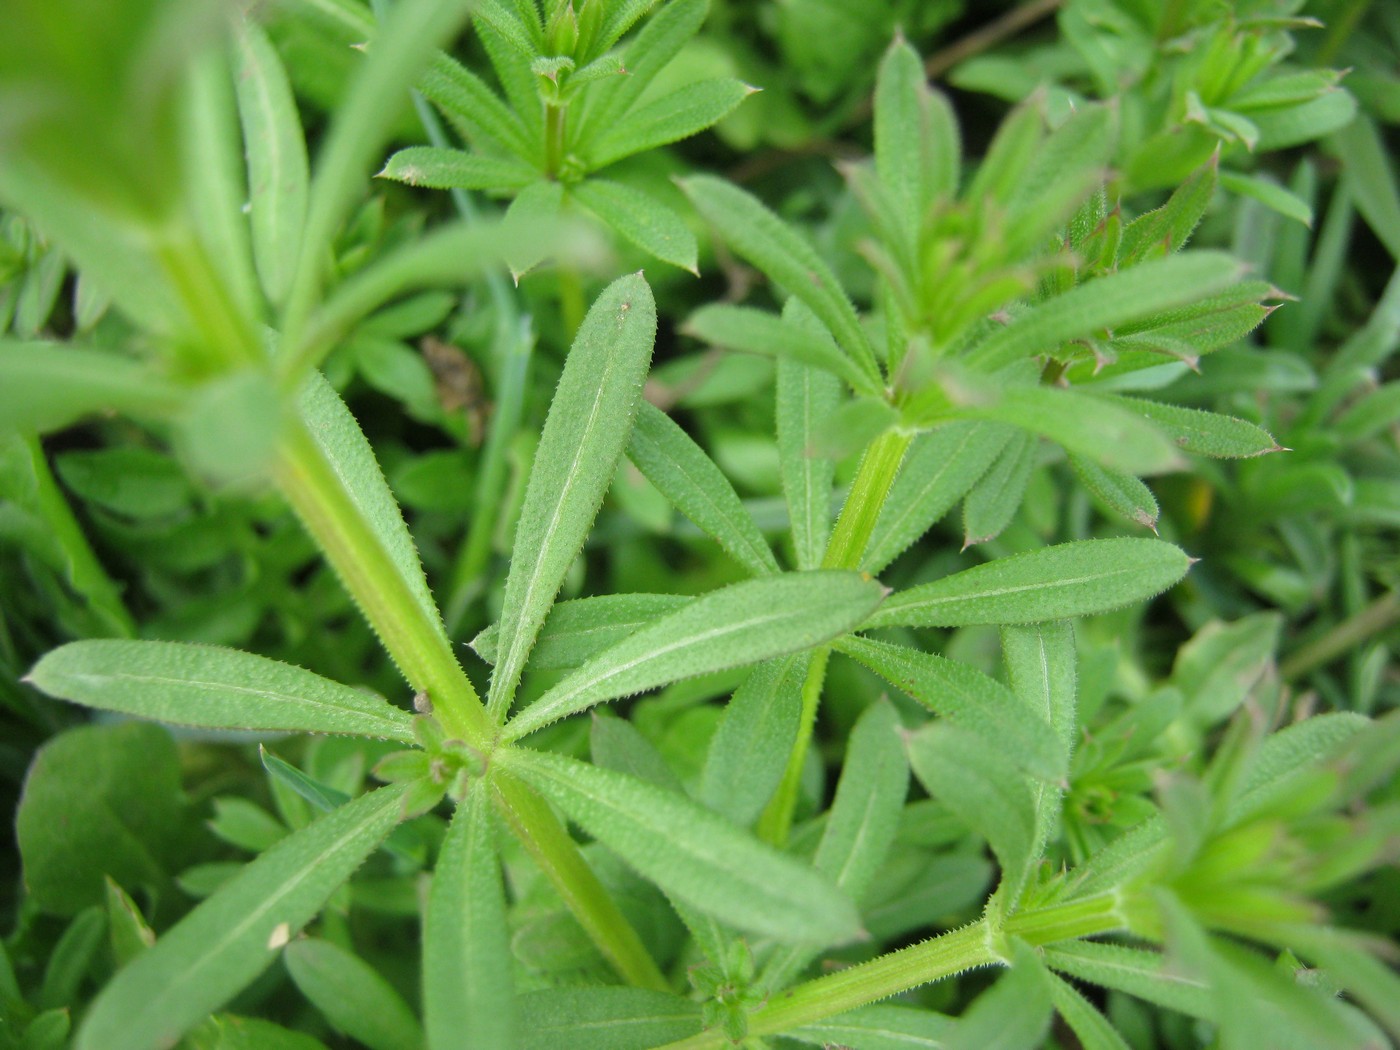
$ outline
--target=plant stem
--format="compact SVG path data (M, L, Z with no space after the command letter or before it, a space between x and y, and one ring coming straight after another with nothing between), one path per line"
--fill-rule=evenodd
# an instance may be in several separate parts
M1400 621L1400 591L1392 590L1383 595L1312 642L1297 651L1280 665L1280 673L1284 679L1295 679L1344 654L1369 638Z
M564 158L567 123L567 107L546 102L545 107L545 171L549 178L557 177Z
M891 429L878 437L865 452L852 487L831 536L823 562L823 568L850 569L858 568L881 510L913 437L912 433ZM812 737L830 651L822 648L813 654L803 691L801 720L798 733L777 791L762 815L757 827L760 837L777 846L785 844L791 827L804 765Z
M437 717L446 731L479 749L487 749L493 732L478 695L454 655L440 624L431 620L392 565L389 556L299 418L288 424L274 475L283 494L322 549L411 686L430 695Z
M527 785L496 769L493 774L497 801L502 814L593 941L621 977L634 986L669 992L670 986L627 919L622 915L553 811Z
M167 278L187 313L199 341L184 351L200 361L201 367L213 374L241 366L266 365L267 356L247 321L232 299L221 275L217 273L202 244L186 230L177 229L158 242L155 253Z

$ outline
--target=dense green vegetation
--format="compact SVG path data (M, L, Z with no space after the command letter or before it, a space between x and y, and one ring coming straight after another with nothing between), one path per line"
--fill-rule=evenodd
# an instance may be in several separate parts
M1400 117L1400 8L1361 0L773 0L291 0L252 8L211 0L10 0L0 44L0 779L16 829L1 880L0 1050L423 1050L717 1048L1374 1048L1399 1040L1400 682L1390 656L1400 643L1400 185L1390 151Z

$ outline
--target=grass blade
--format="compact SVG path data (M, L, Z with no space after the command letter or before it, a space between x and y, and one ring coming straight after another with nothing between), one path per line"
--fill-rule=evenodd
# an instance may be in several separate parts
M414 742L411 716L383 700L293 666L245 652L213 646L158 641L88 640L67 644L45 655L30 672L28 681L53 696L99 709L124 713L173 724L211 728L349 734Z
M75 1040L75 1050L147 1050L154 1046L172 1045L180 1035L243 988L272 962L280 948L320 911L326 901L354 872L399 820L402 789L387 787L361 797L324 816L268 849L158 940L152 948L119 972L95 1000Z
M507 582L500 624L499 659L492 677L488 711L499 721L508 711L528 655L571 562L578 553L609 485L630 433L656 333L655 305L650 289L641 275L630 275L611 284L592 306L573 344L546 421L524 499Z

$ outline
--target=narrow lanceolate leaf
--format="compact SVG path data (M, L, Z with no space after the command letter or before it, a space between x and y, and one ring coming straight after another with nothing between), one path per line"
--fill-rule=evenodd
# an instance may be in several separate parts
M689 596L639 593L597 596L560 602L552 607L529 657L528 667L541 670L565 670L575 668L597 653L690 602ZM470 643L473 650L489 664L494 664L498 658L499 627L493 624L484 630Z
M908 787L908 772L899 717L892 703L882 698L866 709L857 722L849 738L843 768L824 831L813 862L817 870L831 878L845 894L858 901L876 878L898 828Z
M326 679L303 669L245 652L213 646L156 641L88 640L68 644L47 654L32 670L27 680L50 695L99 709L124 713L173 724L215 728L348 734L413 742L411 715L368 693Z
M780 476L787 505L797 565L802 570L820 567L830 535L831 499L835 464L830 458L817 454L816 444L821 431L837 409L840 396L839 381L831 375L793 360L780 360L778 367L776 407Z
M1034 1050L1042 1045L1048 1030L1053 1008L1050 987L1050 976L1033 950L1021 942L1014 942L1014 964L989 990L981 994L959 1020L945 1045L948 1050Z
M865 1050L941 1050L957 1023L953 1018L932 1011L891 1004L874 1004L839 1014L834 1017L786 1031L784 1036L825 1049L834 1046L861 1048Z
M1191 560L1177 547L1159 540L1128 538L1070 542L996 560L892 596L865 626L954 626L1032 623L1100 613L1149 599L1173 585L1185 575Z
M701 1031L701 1004L679 996L640 988L617 986L563 986L528 993L520 997L519 1008L523 1023L521 1050L559 1050L562 1046L575 1050L611 1050L663 1046Z
M1150 421L1184 450L1216 458L1246 458L1282 450L1273 437L1266 431L1252 423L1217 413L1141 399L1113 396L1102 399L1135 413Z
M1036 804L1031 785L1015 765L1003 742L991 741L978 734L944 723L932 723L909 736L906 742L911 768L932 797L943 803L969 827L986 839L1002 870L1001 881L997 894L1003 914L1014 907L1036 860L1037 823Z
M726 349L797 361L840 377L857 390L874 393L879 389L854 364L819 326L815 331L786 317L781 318L763 310L719 304L703 307L690 316L683 328L684 333Z
M911 447L877 521L861 568L876 574L881 571L934 524L975 485L1017 432L1013 427L989 422L956 422L919 437Z
M631 107L655 78L698 31L703 23L708 9L708 0L673 0L659 7L627 45L623 55L627 75L610 79L591 92L598 100L583 117L587 129L610 126Z
M597 139L588 146L588 158L592 168L602 168L626 157L684 139L707 129L727 115L755 90L742 82L731 78L718 78L691 83L652 102L644 104L606 130L600 129Z
M735 252L762 270L767 276L806 304L830 331L842 348L856 362L867 380L881 386L882 382L872 347L859 322L856 312L830 268L808 242L749 193L720 178L695 176L682 181L682 187L705 219L717 229Z
M875 159L878 176L896 205L907 229L916 231L931 203L942 197L950 197L956 192L961 148L956 124L945 98L929 90L923 64L916 51L900 38L888 50L879 70L874 105Z
M75 1050L139 1050L172 1045L187 1029L241 990L270 964L282 947L308 923L393 827L399 817L403 790L386 786L324 816L270 848L243 869L157 941L151 949L122 969L95 1000L76 1039Z
M185 399L180 388L142 364L111 353L36 342L19 342L0 341L0 431L45 432L61 428L93 412L116 411L141 416L169 416L181 407Z
M1058 758L1061 768L1067 771L1076 736L1077 654L1073 624L1067 620L1048 623L1006 626L1001 631L1003 656L1007 676L1015 696L1039 724L1049 724L1060 745ZM1057 782L1042 782L1033 786L1037 812L1038 844L1049 841L1060 818L1063 790Z
M847 638L839 644L841 650L935 713L995 744L1001 743L1017 765L1045 780L1063 779L1067 770L1067 754L1044 713L1028 711L1026 705L996 680L968 665L907 647L860 638Z
M451 58L440 54L423 74L418 84L419 90L442 111L470 143L478 148L493 147L507 151L527 162L537 159L527 131L516 114L509 109L484 81Z
M706 804L739 826L750 826L768 802L782 778L786 759L798 734L802 705L802 692L808 662L794 655L757 665L733 695L711 742L702 774L699 797Z
M1196 1018L1211 1019L1213 1015L1210 990L1203 980L1184 974L1160 953L1125 946L1086 941L1077 941L1044 948L1046 963L1055 970L1101 986L1121 991L1155 1004Z
M1138 217L1124 228L1119 250L1119 267L1129 267L1155 255L1165 255L1180 251L1203 216L1215 192L1218 174L1218 154L1175 189L1165 204Z
M691 800L629 777L556 754L511 749L498 753L498 760L560 807L577 824L672 897L743 930L785 941L835 943L848 940L859 933L859 920L853 904L826 879L793 858L767 846Z
M248 165L249 208L254 262L265 294L272 303L280 304L287 291L299 260L306 214L309 174L305 138L285 70L269 40L257 24L245 21L236 37L237 65L236 86Z
M661 260L698 275L696 240L683 218L672 209L650 194L608 180L593 178L574 184L569 193L604 222L641 250Z
M759 576L780 571L773 553L732 486L708 455L664 412L645 401L640 404L626 453L636 467L668 500L750 572Z
M1070 452L1089 457L1114 470L1141 473L1159 473L1181 468L1185 463L1176 446L1151 420L1075 390L1043 386L1006 389L988 403L972 405L960 410L964 415L1018 426L1056 442Z
M424 622L431 624L445 646L446 634L423 572L413 540L370 446L354 417L329 383L316 371L308 376L301 393L299 407L310 438L333 471L346 497L357 506L360 520L368 524L392 571L397 575L420 609Z
M515 1046L517 1023L509 939L499 864L492 839L492 817L486 785L478 780L453 817L433 875L424 918L423 947L423 989L428 1046L435 1050L466 1050Z
M611 284L590 309L570 352L547 418L525 495L506 586L500 633L500 657L492 678L489 709L498 720L508 710L528 654L567 571L590 528L628 438L655 338L656 316L652 293L641 275L631 275Z
M712 592L609 648L564 679L507 724L505 738L514 740L551 722L602 702L689 677L752 663L819 645L852 629L872 613L886 592L880 584L851 571L819 571L778 575L744 582Z
M964 548L987 542L1001 533L1010 523L1023 502L1040 445L1034 435L1022 431L1014 437L966 497L963 510L964 528Z
M441 189L499 190L522 188L540 177L538 173L520 160L438 147L416 146L399 150L391 156L377 177L392 179L409 185Z
M1139 478L1129 473L1112 470L1084 456L1070 453L1069 461L1074 473L1090 492L1112 511L1133 522L1156 531L1156 524L1160 511L1153 493Z
M335 1028L372 1050L422 1050L423 1031L415 1014L397 991L365 961L337 943L319 938L306 938L293 941L285 950L284 961L296 987Z
M1064 1019L1077 1038L1083 1050L1130 1050L1129 1045L1118 1032L1110 1021L1083 996L1073 985L1056 975L1051 974L1051 991L1056 1010Z
M1094 337L1103 331L1202 299L1229 286L1243 275L1241 263L1220 252L1194 252L1148 262L1081 285L1023 312L1005 327L997 330L973 351L969 361L981 370L992 371L1029 356L1055 353L1066 342Z

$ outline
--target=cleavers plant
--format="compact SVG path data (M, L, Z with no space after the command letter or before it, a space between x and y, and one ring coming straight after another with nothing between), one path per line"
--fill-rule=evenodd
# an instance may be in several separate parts
M645 94L705 21L704 1L405 0L379 17L351 0L303 0L306 23L364 46L312 164L284 61L256 20L216 5L128 0L80 32L67 19L93 5L20 0L0 53L0 200L113 306L62 343L37 322L0 343L0 450L31 479L93 615L27 671L29 687L94 710L208 733L253 732L280 820L245 798L216 797L213 832L254 859L198 865L172 881L160 864L179 816L142 843L96 820L88 843L64 832L75 790L67 748L105 755L95 791L125 813L143 748L168 797L179 792L169 736L139 721L71 730L39 752L16 823L31 896L72 919L38 991L27 995L8 952L0 953L1 1046L59 1047L105 931L114 966L72 1035L79 1050L324 1046L287 1017L242 1018L285 974L328 1030L382 1048L834 1046L1127 1047L1124 995L1163 1009L1222 1047L1373 1047L1400 1036L1400 980L1376 956L1385 944L1330 919L1323 901L1393 859L1400 809L1383 791L1400 759L1400 721L1341 711L1305 717L1273 672L1281 622L1269 612L1200 628L1156 682L1116 683L1119 651L1082 623L1101 617L1134 635L1143 604L1186 578L1193 558L1153 532L1172 528L1144 478L1283 451L1256 422L1153 397L1265 322L1283 293L1225 252L1187 247L1217 193L1221 142L1248 130L1217 106L1166 199L1142 210L1131 168L1153 145L1111 105L1033 95L1010 112L977 165L965 160L951 104L928 85L920 55L898 36L881 61L873 99L874 160L842 166L861 224L864 312L806 236L747 190L710 173L682 178L683 194L726 246L768 280L769 307L716 302L689 313L684 332L713 347L776 359L775 468L784 513L774 529L684 426L643 395L664 314L642 273L611 279L578 319L521 486L496 619L470 643L490 673L480 690L462 659L369 438L319 366L358 333L399 332L422 290L461 286L498 264L520 276L546 259L574 277L597 258L586 231L555 222L572 200L648 254L694 271L698 241L681 213L603 169L699 132L724 117L751 89L724 77ZM44 465L40 438L103 412L130 417L224 499L274 491L293 511L405 682L394 698L247 650L144 637ZM639 474L728 559L719 584L560 599L618 476ZM466 214L342 267L337 241L415 88L464 139L394 151L381 173L408 184L513 197L500 223ZM1017 530L1043 463L1064 464L1113 525L1046 545ZM414 974L390 977L359 952L349 917L372 902L422 932ZM645 703L700 704L725 695L688 770L642 729ZM1279 16L1258 55L1223 27L1213 31L1235 100L1283 49L1292 20ZM821 707L862 682L830 795L813 784ZM460 31L468 12L504 99L466 65L435 51ZM963 550L923 562L908 553L961 503ZM996 968L961 1003L899 996L963 973ZM117 844L92 880L64 870L103 841ZM292 733L318 735L301 765L279 758ZM601 706L659 690L623 720Z

